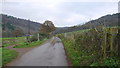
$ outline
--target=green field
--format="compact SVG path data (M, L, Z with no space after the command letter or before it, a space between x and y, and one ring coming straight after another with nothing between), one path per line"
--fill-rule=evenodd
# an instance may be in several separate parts
M105 27L101 28L103 27L99 28L86 30L81 30L79 31L66 33L66 38L64 34L60 34L56 35L57 37L61 38L63 43L65 47L66 52L69 60L70 60L72 66L116 66L120 65L120 61L119 61L120 59L117 54L118 52L118 48L117 50L118 46L117 44L118 42L118 29L117 27L113 27L103 28Z
M12 45L18 45L18 43L25 42L26 41L26 37L12 37L10 38L1 38L2 40L2 46L4 47Z
M40 41L27 42L26 37L19 37L15 38L17 37L13 37L11 38L2 38L2 46L5 47L13 45L15 45L14 48L20 48L33 47L38 45L42 43L47 40L46 38Z

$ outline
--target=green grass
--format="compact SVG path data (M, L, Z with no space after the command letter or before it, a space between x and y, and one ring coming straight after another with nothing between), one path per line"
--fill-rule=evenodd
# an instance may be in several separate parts
M117 47L117 42L115 42L116 41L118 41L117 38L118 34L117 36L117 29L119 28L115 27L109 27L107 28L103 28L105 29L99 28L98 27L96 31L95 29L82 30L74 32L68 32L66 37L64 37L64 34L60 34L56 35L57 37L61 38L62 41L64 45L68 58L71 62L72 64L70 65L75 66L116 66L120 64L120 60L119 60L120 58L112 58L118 55L116 54L118 49L116 49ZM104 32L108 33L106 35L107 39L106 44L108 45L104 45L105 43L104 38L105 40L105 34ZM106 50L106 52L105 52L107 56L104 56L104 50ZM111 41L114 41L114 42L114 43L111 43ZM103 48L105 46L108 48ZM108 52L109 50L109 54ZM113 34L115 35L112 35ZM113 50L115 51L112 51Z
M3 40L3 45L4 47L12 45L17 45L13 47L16 48L21 48L34 47L39 45L46 41L47 39L42 40L40 41L36 41L29 43L26 42L26 38L24 37L19 37L15 38L5 38L1 39ZM18 56L16 55L18 55L16 51L5 48L0 48L1 51L2 49L2 54L0 54L1 57L2 55L2 59L0 57L0 61L1 60L3 61L1 62L0 62L1 66L5 66L6 64L10 62Z
M17 57L17 52L16 51L5 48L2 48L2 66L6 66L4 65L8 63Z
M22 42L18 43L19 44L13 47L15 48L21 48L34 47L40 45L48 39L43 39L45 40L31 42L30 43L26 42Z
M1 41L2 39L2 46L5 47L13 45L17 45L15 46L13 47L15 48L23 48L34 47L39 45L46 41L47 39L42 40L40 41L36 41L28 43L26 40L26 37L13 37L9 38L0 38ZM16 51L5 48L0 48L0 57L1 57L2 55L2 59L0 58L0 60L2 60L1 62L0 63L1 65L0 66L4 66L8 63L10 62L18 56L16 55L18 55ZM1 52L2 52L2 53L1 54Z
M25 42L26 38L24 37L13 37L9 38L2 38L2 46L4 47L12 45L17 45L18 43Z
M28 43L26 40L26 37L19 37L15 38L17 37L13 37L11 38L2 38L2 42L3 40L2 45L4 47L5 47L13 45L17 45L13 48L20 48L33 47L39 45L45 41L46 40L48 39L45 39L40 41L36 41Z
M0 48L0 66L2 66L2 48Z
M118 66L119 62L119 61L115 56L114 59L112 58L105 59L102 63L98 62L94 63L93 62L90 66ZM115 67L113 67L113 68L114 68Z
M21 38L25 38L25 36L21 37L10 37L0 38L1 39L16 39Z
M69 41L62 39L62 41L65 47L65 49L67 53L67 55L70 60L72 64L72 66L81 66L79 65L84 66L89 65L89 62L91 62L93 57L95 57L84 52L80 51L76 48L75 48L74 44L70 41Z

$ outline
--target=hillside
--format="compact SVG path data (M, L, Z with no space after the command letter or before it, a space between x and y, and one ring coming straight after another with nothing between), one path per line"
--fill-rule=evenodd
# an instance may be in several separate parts
M28 27L30 31L30 33L33 33L38 32L39 28L40 30L41 24L40 23L31 21L29 20L22 19L11 16L6 15L2 14L0 14L1 17L2 15L2 24L1 22L3 33L3 37L7 37L6 36L8 37L12 35L7 36L9 35L4 35L7 34L12 34L10 33L17 29L21 30L23 34L21 35L28 33ZM28 24L29 24L29 25L28 26Z
M95 20L91 20L91 21L85 23L85 24L71 27L59 28L54 32L55 34L69 32L76 31L84 29L89 29L94 28L100 26L110 27L113 26L118 26L118 21L120 18L120 13L117 13L115 14L103 16Z
M28 28L30 28L30 32L31 34L34 33L38 32L39 28L40 30L41 25L40 23L31 21L29 20L22 19L11 16L6 15L2 14L0 14L1 17L2 15L2 21L1 25L2 23L3 37L8 37L12 36L12 32L17 29L17 30L22 31L21 35L26 35L24 34L28 33ZM94 28L100 26L110 27L113 26L118 26L118 19L120 19L120 13L117 13L115 14L103 16L95 20L91 20L91 21L84 23L86 24L80 25L69 27L57 27L57 28L54 32L53 34L57 34L61 33L70 32L76 31L84 29L89 29ZM30 25L27 24L29 23Z

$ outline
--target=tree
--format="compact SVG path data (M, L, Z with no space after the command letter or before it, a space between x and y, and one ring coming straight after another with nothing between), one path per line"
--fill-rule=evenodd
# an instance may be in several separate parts
M22 29L18 28L17 28L13 31L13 35L16 37L24 35L23 34L23 33Z
M45 34L50 36L52 33L56 28L53 23L52 21L46 20L42 25L41 30L40 28L40 33Z

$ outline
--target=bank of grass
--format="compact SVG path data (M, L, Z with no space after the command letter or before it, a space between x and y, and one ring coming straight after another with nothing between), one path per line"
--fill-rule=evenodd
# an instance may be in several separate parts
M2 50L2 66L6 66L4 65L8 63L17 57L17 52L16 51L5 48L1 48Z
M75 44L71 41L67 41L69 40L62 39L62 41L65 47L65 49L67 53L68 58L72 64L70 65L75 66L86 66L91 65L89 64L93 61L94 55L90 55L90 54L78 49L79 47L73 45Z
M118 53L117 49L118 45L117 46L118 40L118 38L117 38L119 34L117 34L117 32L118 28L116 27L110 27L106 28L98 28L89 30L85 30L74 32L70 32L66 34L66 37L65 34L61 34L55 35L60 38L61 38L62 41L65 47L66 52L69 60L71 61L73 67L74 66L113 66L111 67L120 65L120 57L118 57L117 53ZM105 35L107 40L105 43Z
M101 60L96 58L96 57L100 57L99 54L101 54L96 52L97 54L96 56L94 52L92 53L94 54L90 53L80 50L77 49L77 45L76 47L72 46L75 44L71 43L71 41L67 41L63 39L62 40L62 41L65 47L66 53L67 51L67 56L70 61L72 64L70 65L75 66L112 66L114 68L114 66L116 66L120 65L120 58L118 57L112 57L104 60L102 57Z
M21 42L19 43L15 46L12 48L22 48L33 47L38 46L45 42L47 39L45 37L45 39L38 41L28 42L30 43L26 42Z
M0 48L0 68L2 65L2 48Z

